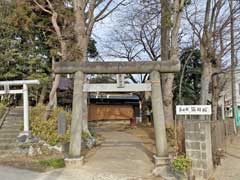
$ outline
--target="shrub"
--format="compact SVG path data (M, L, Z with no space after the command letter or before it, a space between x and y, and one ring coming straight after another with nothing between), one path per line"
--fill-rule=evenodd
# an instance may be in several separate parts
M167 140L169 152L176 152L177 150L177 146L176 148L177 142L177 140L176 139L174 127L172 127L168 126L167 128L166 126L166 130Z
M178 156L174 159L172 163L172 167L174 171L182 173L186 173L186 172L190 167L191 163L190 159L189 159L182 155Z
M60 158L61 159L55 159L41 160L39 162L42 166L56 168L63 168L65 166L64 159Z
M0 116L1 118L7 109L6 105L5 105L2 103L0 103Z
M82 132L82 138L83 140L87 140L89 138L89 134L85 132Z
M184 129L182 124L180 123L179 122L176 126L176 130L175 128L171 126L167 126L166 129L167 141L168 145L168 149L170 153L183 154L185 153L185 144Z
M51 145L55 145L60 142L68 142L70 137L70 126L71 116L69 112L64 111L64 109L59 107L55 108L47 121L44 119L44 115L46 108L44 105L36 105L38 106L32 108L30 111L30 125L31 131L33 135L37 136ZM62 135L58 134L57 130L57 126L58 124L57 119L59 112L64 112L66 117L67 125L67 130L65 135Z

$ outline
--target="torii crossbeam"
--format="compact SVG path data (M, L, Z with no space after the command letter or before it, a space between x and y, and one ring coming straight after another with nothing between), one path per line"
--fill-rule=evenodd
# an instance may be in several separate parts
M86 74L138 74L149 73L153 71L157 71L161 73L171 73L180 71L180 66L179 62L175 61L151 61L129 62L123 62L115 61L113 62L66 62L56 63L54 70L55 74L69 74L74 73L78 71L80 71Z

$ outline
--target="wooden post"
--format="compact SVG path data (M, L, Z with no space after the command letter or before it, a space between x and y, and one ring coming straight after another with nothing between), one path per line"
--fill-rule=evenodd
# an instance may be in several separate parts
M150 75L152 87L152 103L153 117L155 133L156 149L156 155L154 156L156 165L163 165L167 164L166 160L168 159L167 142L166 131L165 124L165 120L164 116L162 94L160 78L160 73L157 71L153 71Z
M73 98L72 111L72 115L71 132L70 143L69 154L70 158L79 158L81 155L81 150L82 130L83 112L84 106L84 101L83 97L84 97L83 91L84 77L84 73L80 71L79 71L75 73L74 80Z

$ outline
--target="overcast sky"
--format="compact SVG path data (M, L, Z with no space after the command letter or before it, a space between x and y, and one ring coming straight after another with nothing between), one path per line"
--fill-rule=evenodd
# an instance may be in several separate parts
M111 38L114 29L119 28L121 28L118 23L120 18L124 17L124 11L127 11L127 7L123 6L114 12L109 16L100 22L96 23L94 29L93 33L93 37L96 41L97 43L97 47L100 54L105 60L107 52L105 47L104 49L104 44L109 42ZM189 23L184 20L184 15L182 21L181 30L179 31L183 32L182 38L182 42L181 47L185 47L189 45L189 42L191 42L192 34L191 32ZM197 7L199 11L196 17L198 22L202 22L200 23L203 24L203 20L205 9L205 1L201 0L194 0L192 1L196 1L197 5L200 5ZM228 61L229 57L228 55L224 58ZM196 42L198 41L196 37Z

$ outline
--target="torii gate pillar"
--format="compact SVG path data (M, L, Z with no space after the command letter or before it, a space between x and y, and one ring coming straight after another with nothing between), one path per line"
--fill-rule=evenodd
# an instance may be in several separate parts
M24 111L23 109L24 113L23 111L24 115L24 133L28 133L26 134L29 135L29 109L28 94L28 88L26 84L23 84L23 101Z
M77 71L74 76L74 82L73 97L72 114L71 133L70 141L69 154L70 158L81 158L81 147L82 133L83 119L84 99L83 100L84 94L83 90L84 80L84 73L80 71ZM80 82L79 80L80 78Z
M161 87L160 74L158 71L155 71L151 72L150 77L152 88L152 96L151 96L153 116L154 126L155 137L156 147L156 155L154 155L154 159L156 168L155 168L153 172L155 175L159 175L163 176L164 175L168 176L168 166L170 162L170 160L168 156L167 141L166 131L164 114L163 107L162 91Z

